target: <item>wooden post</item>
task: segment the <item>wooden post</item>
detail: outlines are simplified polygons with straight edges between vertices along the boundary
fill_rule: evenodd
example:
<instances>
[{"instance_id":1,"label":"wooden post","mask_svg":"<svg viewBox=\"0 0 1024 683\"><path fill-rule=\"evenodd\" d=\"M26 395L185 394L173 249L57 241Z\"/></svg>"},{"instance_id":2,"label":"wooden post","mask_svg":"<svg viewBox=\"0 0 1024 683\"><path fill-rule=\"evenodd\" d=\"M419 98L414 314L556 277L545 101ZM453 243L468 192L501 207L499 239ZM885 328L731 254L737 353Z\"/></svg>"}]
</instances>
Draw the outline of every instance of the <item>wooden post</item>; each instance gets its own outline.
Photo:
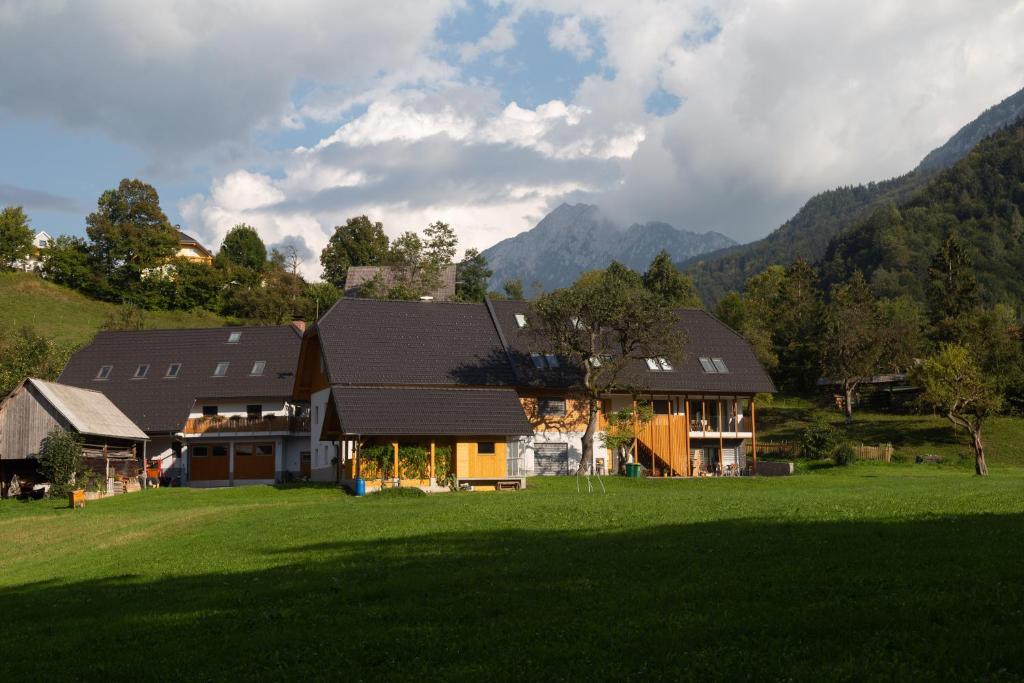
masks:
<instances>
[{"instance_id":1,"label":"wooden post","mask_svg":"<svg viewBox=\"0 0 1024 683\"><path fill-rule=\"evenodd\" d=\"M668 407L668 418L669 456L669 467L671 471L671 475L677 474L676 465L675 449L677 451L673 437L672 423L674 414L672 401L672 397L668 395L667 399Z\"/></svg>"},{"instance_id":2,"label":"wooden post","mask_svg":"<svg viewBox=\"0 0 1024 683\"><path fill-rule=\"evenodd\" d=\"M634 436L632 450L632 456L633 462L639 464L638 439L638 430L639 428L637 414L637 402L634 396L632 403Z\"/></svg>"},{"instance_id":3,"label":"wooden post","mask_svg":"<svg viewBox=\"0 0 1024 683\"><path fill-rule=\"evenodd\" d=\"M753 469L752 468L753 474L757 475L757 453L756 430L756 417L755 398L751 397L750 403L751 419L752 447Z\"/></svg>"},{"instance_id":4,"label":"wooden post","mask_svg":"<svg viewBox=\"0 0 1024 683\"><path fill-rule=\"evenodd\" d=\"M738 410L739 408L739 402L738 397L733 397L733 409L734 431L735 436L737 439L739 434L740 428L739 421L740 419Z\"/></svg>"},{"instance_id":5,"label":"wooden post","mask_svg":"<svg viewBox=\"0 0 1024 683\"><path fill-rule=\"evenodd\" d=\"M706 432L707 412L706 410L707 404L706 398L702 397L701 402L702 411L701 414L701 428L702 436L704 436L704 432Z\"/></svg>"},{"instance_id":6,"label":"wooden post","mask_svg":"<svg viewBox=\"0 0 1024 683\"><path fill-rule=\"evenodd\" d=\"M717 401L718 423L718 428L720 445L719 456L719 466L724 476L725 473L724 453L723 416L723 412L724 404L720 397Z\"/></svg>"},{"instance_id":7,"label":"wooden post","mask_svg":"<svg viewBox=\"0 0 1024 683\"><path fill-rule=\"evenodd\" d=\"M430 445L430 464L429 475L428 479L434 479L434 483L436 484L436 471L435 466L436 444L434 440L431 440Z\"/></svg>"},{"instance_id":8,"label":"wooden post","mask_svg":"<svg viewBox=\"0 0 1024 683\"><path fill-rule=\"evenodd\" d=\"M394 456L394 475L393 479L400 482L399 459L399 442L393 442ZM383 486L383 480L382 483Z\"/></svg>"},{"instance_id":9,"label":"wooden post","mask_svg":"<svg viewBox=\"0 0 1024 683\"><path fill-rule=\"evenodd\" d=\"M684 399L685 418L684 421L684 433L685 437L684 442L686 462L686 471L689 477L693 475L690 441L691 418L690 411L690 403L687 395Z\"/></svg>"}]
</instances>

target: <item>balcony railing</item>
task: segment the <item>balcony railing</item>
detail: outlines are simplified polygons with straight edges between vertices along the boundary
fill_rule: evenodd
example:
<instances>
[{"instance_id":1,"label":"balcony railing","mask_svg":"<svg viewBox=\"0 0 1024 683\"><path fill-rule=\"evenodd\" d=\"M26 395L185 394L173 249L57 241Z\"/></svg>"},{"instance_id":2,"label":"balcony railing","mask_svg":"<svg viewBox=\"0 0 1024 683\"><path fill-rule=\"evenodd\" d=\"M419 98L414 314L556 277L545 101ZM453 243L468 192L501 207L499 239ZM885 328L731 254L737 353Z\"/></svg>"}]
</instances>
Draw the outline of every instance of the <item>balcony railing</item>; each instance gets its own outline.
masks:
<instances>
[{"instance_id":1,"label":"balcony railing","mask_svg":"<svg viewBox=\"0 0 1024 683\"><path fill-rule=\"evenodd\" d=\"M281 432L308 432L310 428L309 417L271 416L258 417L207 417L191 418L187 420L184 432L190 434L223 433L258 433Z\"/></svg>"}]
</instances>

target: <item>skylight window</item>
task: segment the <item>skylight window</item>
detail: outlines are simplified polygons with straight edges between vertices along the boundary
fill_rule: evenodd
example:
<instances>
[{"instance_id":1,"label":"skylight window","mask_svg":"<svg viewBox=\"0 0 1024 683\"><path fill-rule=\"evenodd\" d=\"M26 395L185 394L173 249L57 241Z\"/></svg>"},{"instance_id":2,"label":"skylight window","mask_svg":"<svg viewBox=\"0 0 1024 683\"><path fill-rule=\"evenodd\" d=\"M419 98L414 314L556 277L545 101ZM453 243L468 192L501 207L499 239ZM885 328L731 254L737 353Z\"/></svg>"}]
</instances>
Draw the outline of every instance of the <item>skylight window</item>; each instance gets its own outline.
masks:
<instances>
[{"instance_id":1,"label":"skylight window","mask_svg":"<svg viewBox=\"0 0 1024 683\"><path fill-rule=\"evenodd\" d=\"M716 374L725 374L729 372L727 365L722 358L716 357L712 358L704 357L700 357L699 360L705 373Z\"/></svg>"},{"instance_id":2,"label":"skylight window","mask_svg":"<svg viewBox=\"0 0 1024 683\"><path fill-rule=\"evenodd\" d=\"M251 371L251 375L256 376L263 375L266 365L266 361L255 361Z\"/></svg>"},{"instance_id":3,"label":"skylight window","mask_svg":"<svg viewBox=\"0 0 1024 683\"><path fill-rule=\"evenodd\" d=\"M652 371L665 372L672 371L673 367L667 359L662 357L656 358L646 358L645 361L648 369Z\"/></svg>"},{"instance_id":4,"label":"skylight window","mask_svg":"<svg viewBox=\"0 0 1024 683\"><path fill-rule=\"evenodd\" d=\"M559 367L559 361L556 355L550 354L546 354L545 357L547 363L547 367L554 369Z\"/></svg>"},{"instance_id":5,"label":"skylight window","mask_svg":"<svg viewBox=\"0 0 1024 683\"><path fill-rule=\"evenodd\" d=\"M133 378L139 379L144 378L147 376L150 367L148 364L138 365Z\"/></svg>"},{"instance_id":6,"label":"skylight window","mask_svg":"<svg viewBox=\"0 0 1024 683\"><path fill-rule=\"evenodd\" d=\"M538 353L531 353L530 356L533 364L535 368L540 369L546 368L546 363L544 358L545 357Z\"/></svg>"},{"instance_id":7,"label":"skylight window","mask_svg":"<svg viewBox=\"0 0 1024 683\"><path fill-rule=\"evenodd\" d=\"M237 332L230 332L227 343L235 344L233 343L239 343L241 336L241 332L235 331Z\"/></svg>"},{"instance_id":8,"label":"skylight window","mask_svg":"<svg viewBox=\"0 0 1024 683\"><path fill-rule=\"evenodd\" d=\"M533 352L530 355L534 367L538 369L556 369L560 367L560 362L557 356L553 354L544 354Z\"/></svg>"},{"instance_id":9,"label":"skylight window","mask_svg":"<svg viewBox=\"0 0 1024 683\"><path fill-rule=\"evenodd\" d=\"M603 365L599 356L594 356L590 358L591 366L595 368L599 368Z\"/></svg>"},{"instance_id":10,"label":"skylight window","mask_svg":"<svg viewBox=\"0 0 1024 683\"><path fill-rule=\"evenodd\" d=\"M715 357L711 359L714 366L719 373L728 373L729 371L723 359Z\"/></svg>"},{"instance_id":11,"label":"skylight window","mask_svg":"<svg viewBox=\"0 0 1024 683\"><path fill-rule=\"evenodd\" d=\"M227 372L229 366L229 362L218 362L214 372L214 376L221 377L225 376Z\"/></svg>"},{"instance_id":12,"label":"skylight window","mask_svg":"<svg viewBox=\"0 0 1024 683\"><path fill-rule=\"evenodd\" d=\"M717 370L714 365L708 357L700 357L699 361L705 373L717 373Z\"/></svg>"},{"instance_id":13,"label":"skylight window","mask_svg":"<svg viewBox=\"0 0 1024 683\"><path fill-rule=\"evenodd\" d=\"M104 380L108 379L110 375L112 370L112 366L108 365L100 367L96 376L96 379L100 380Z\"/></svg>"},{"instance_id":14,"label":"skylight window","mask_svg":"<svg viewBox=\"0 0 1024 683\"><path fill-rule=\"evenodd\" d=\"M173 363L168 366L166 374L166 378L175 378L179 376L181 369L182 365L179 363Z\"/></svg>"},{"instance_id":15,"label":"skylight window","mask_svg":"<svg viewBox=\"0 0 1024 683\"><path fill-rule=\"evenodd\" d=\"M525 328L527 324L526 316L524 314L520 314L516 313L515 316L515 320L517 324L520 329Z\"/></svg>"}]
</instances>

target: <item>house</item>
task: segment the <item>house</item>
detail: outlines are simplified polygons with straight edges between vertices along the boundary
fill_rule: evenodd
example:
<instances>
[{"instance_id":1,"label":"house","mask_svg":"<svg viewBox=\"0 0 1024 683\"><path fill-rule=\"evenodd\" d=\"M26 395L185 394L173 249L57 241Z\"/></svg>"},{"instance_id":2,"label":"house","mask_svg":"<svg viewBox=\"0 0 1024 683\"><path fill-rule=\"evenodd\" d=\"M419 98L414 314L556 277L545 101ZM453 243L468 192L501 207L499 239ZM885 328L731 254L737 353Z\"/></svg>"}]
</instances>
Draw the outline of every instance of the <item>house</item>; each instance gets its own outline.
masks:
<instances>
[{"instance_id":1,"label":"house","mask_svg":"<svg viewBox=\"0 0 1024 683\"><path fill-rule=\"evenodd\" d=\"M575 473L588 412L578 393L580 371L556 356L544 354L529 331L529 306L520 300L470 303L348 299L339 300L304 336L292 399L311 403L312 478L352 483L360 474L371 488L403 480L402 451L431 453L431 465L403 478L414 485L435 486L450 452L453 480L479 488L525 485L526 475ZM775 389L747 341L704 311L679 311L679 330L686 338L685 357L676 367L664 359L639 359L628 368L630 385L643 391L609 395L602 400L602 416L641 401L650 402L656 415L639 433L635 453L649 473L672 477L747 472L747 450L756 458L754 395ZM595 441L595 471L615 471L614 455L602 447ZM381 476L379 462L390 448L397 463ZM365 452L374 454L369 469Z\"/></svg>"},{"instance_id":2,"label":"house","mask_svg":"<svg viewBox=\"0 0 1024 683\"><path fill-rule=\"evenodd\" d=\"M63 383L102 392L150 437L149 458L160 468L162 480L194 486L217 486L277 482L303 476L309 432L306 404L290 400L303 327L301 322L283 326L242 327L172 330L101 331L93 341L73 355L58 380Z\"/></svg>"},{"instance_id":3,"label":"house","mask_svg":"<svg viewBox=\"0 0 1024 683\"><path fill-rule=\"evenodd\" d=\"M401 283L404 272L402 268L394 266L351 266L347 272L344 293L346 297L361 297L365 286L376 279L385 291ZM437 301L448 301L454 299L456 290L456 266L452 264L442 268L440 272L440 283L437 288L430 292L428 296Z\"/></svg>"},{"instance_id":4,"label":"house","mask_svg":"<svg viewBox=\"0 0 1024 683\"><path fill-rule=\"evenodd\" d=\"M49 245L53 238L46 231L39 231L34 235L31 254L23 261L18 262L16 266L22 270L29 272L37 270L42 266L42 250Z\"/></svg>"},{"instance_id":5,"label":"house","mask_svg":"<svg viewBox=\"0 0 1024 683\"><path fill-rule=\"evenodd\" d=\"M213 254L197 240L180 230L176 229L178 240L178 250L176 254L176 258L183 258L189 261L203 263L209 265L213 263Z\"/></svg>"},{"instance_id":6,"label":"house","mask_svg":"<svg viewBox=\"0 0 1024 683\"><path fill-rule=\"evenodd\" d=\"M106 461L104 467L109 476L110 458L120 462L122 473L133 478L139 474L144 450L149 437L100 392L29 378L22 381L0 404L0 492L6 497L12 477L34 479L38 474L38 460L44 440L51 431L58 428L81 435L84 453Z\"/></svg>"}]
</instances>

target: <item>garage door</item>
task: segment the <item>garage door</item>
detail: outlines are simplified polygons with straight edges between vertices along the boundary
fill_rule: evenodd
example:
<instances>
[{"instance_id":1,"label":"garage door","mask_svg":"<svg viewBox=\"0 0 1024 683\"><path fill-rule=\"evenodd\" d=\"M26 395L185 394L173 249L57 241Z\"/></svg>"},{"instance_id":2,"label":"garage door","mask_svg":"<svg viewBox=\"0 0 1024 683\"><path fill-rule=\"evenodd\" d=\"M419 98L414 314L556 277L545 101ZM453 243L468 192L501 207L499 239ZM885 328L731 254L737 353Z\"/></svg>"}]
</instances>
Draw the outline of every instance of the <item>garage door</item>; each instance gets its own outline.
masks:
<instances>
[{"instance_id":1,"label":"garage door","mask_svg":"<svg viewBox=\"0 0 1024 683\"><path fill-rule=\"evenodd\" d=\"M197 444L188 446L190 466L190 479L196 481L226 481L229 477L229 444Z\"/></svg>"},{"instance_id":2,"label":"garage door","mask_svg":"<svg viewBox=\"0 0 1024 683\"><path fill-rule=\"evenodd\" d=\"M275 445L272 441L266 443L235 443L235 449L234 476L235 480L275 480Z\"/></svg>"},{"instance_id":3,"label":"garage door","mask_svg":"<svg viewBox=\"0 0 1024 683\"><path fill-rule=\"evenodd\" d=\"M536 444L534 448L534 475L568 475L568 443L547 443L545 444Z\"/></svg>"}]
</instances>

